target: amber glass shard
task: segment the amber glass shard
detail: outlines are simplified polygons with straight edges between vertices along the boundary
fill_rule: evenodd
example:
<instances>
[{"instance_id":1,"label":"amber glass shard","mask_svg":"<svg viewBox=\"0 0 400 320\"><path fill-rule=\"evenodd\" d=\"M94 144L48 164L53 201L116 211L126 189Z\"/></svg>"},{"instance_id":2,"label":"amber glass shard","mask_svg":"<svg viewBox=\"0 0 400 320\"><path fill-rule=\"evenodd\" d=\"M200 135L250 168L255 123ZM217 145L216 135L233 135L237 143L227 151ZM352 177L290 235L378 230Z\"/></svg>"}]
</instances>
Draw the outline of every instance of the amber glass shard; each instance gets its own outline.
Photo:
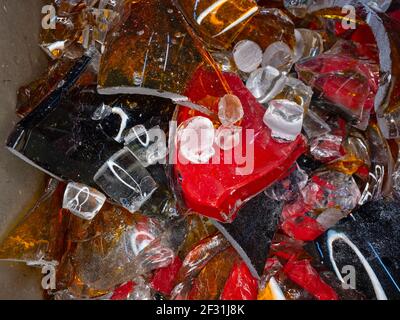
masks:
<instances>
[{"instance_id":1,"label":"amber glass shard","mask_svg":"<svg viewBox=\"0 0 400 320\"><path fill-rule=\"evenodd\" d=\"M222 234L219 233L215 235L207 238L198 243L197 246L192 249L185 258L182 266L178 273L177 278L177 283L189 281L195 277L214 256L223 251L229 247L229 243L226 239Z\"/></svg>"},{"instance_id":2,"label":"amber glass shard","mask_svg":"<svg viewBox=\"0 0 400 320\"><path fill-rule=\"evenodd\" d=\"M113 289L119 282L120 277L125 274L133 262L135 257L157 237L161 234L162 230L157 221L138 214L133 215L124 209L106 203L98 215L91 221L85 221L76 217L71 218L67 242L68 250L64 256L57 275L57 290L67 289L76 297L93 297L102 295Z\"/></svg>"},{"instance_id":3,"label":"amber glass shard","mask_svg":"<svg viewBox=\"0 0 400 320\"><path fill-rule=\"evenodd\" d=\"M189 295L189 300L215 300L219 299L226 282L232 270L234 263L238 261L239 257L233 248L229 248L215 256L203 269L194 281L192 289Z\"/></svg>"},{"instance_id":4,"label":"amber glass shard","mask_svg":"<svg viewBox=\"0 0 400 320\"><path fill-rule=\"evenodd\" d=\"M59 59L64 53L68 51L70 55L77 57L83 53L82 48L78 43L82 34L83 26L83 21L80 19L79 14L73 14L62 17L57 16L56 19L55 29L49 28L43 28L40 34L40 47L53 59Z\"/></svg>"},{"instance_id":5,"label":"amber glass shard","mask_svg":"<svg viewBox=\"0 0 400 320\"><path fill-rule=\"evenodd\" d=\"M342 145L346 153L345 156L329 164L329 168L334 169L341 172L346 174L351 175L355 173L363 168L369 168L371 163L370 159L368 142L367 142L365 137L358 131L353 129Z\"/></svg>"},{"instance_id":6,"label":"amber glass shard","mask_svg":"<svg viewBox=\"0 0 400 320\"><path fill-rule=\"evenodd\" d=\"M197 214L193 214L188 216L188 220L189 226L188 233L186 238L179 253L179 255L183 260L188 254L195 246L197 244L202 240L208 237L217 232L217 230L211 222L211 220Z\"/></svg>"},{"instance_id":7,"label":"amber glass shard","mask_svg":"<svg viewBox=\"0 0 400 320\"><path fill-rule=\"evenodd\" d=\"M74 64L74 60L66 58L58 61L49 66L48 70L38 79L25 86L21 87L18 92L17 105L17 114L21 116L25 116L35 108L47 97L55 90Z\"/></svg>"},{"instance_id":8,"label":"amber glass shard","mask_svg":"<svg viewBox=\"0 0 400 320\"><path fill-rule=\"evenodd\" d=\"M246 24L258 10L257 3L253 0L208 0L204 1L192 0L175 0L175 1L194 30L210 45L220 47L229 48L232 42Z\"/></svg>"},{"instance_id":9,"label":"amber glass shard","mask_svg":"<svg viewBox=\"0 0 400 320\"><path fill-rule=\"evenodd\" d=\"M65 234L67 224L69 220L70 214L62 210L62 203L64 188L65 186L54 180L50 180L45 192L35 205L22 221L5 239L0 246L0 260L5 260L30 263L31 264L37 264L54 261L59 262L64 251L64 243L63 239Z\"/></svg>"},{"instance_id":10,"label":"amber glass shard","mask_svg":"<svg viewBox=\"0 0 400 320\"><path fill-rule=\"evenodd\" d=\"M76 58L83 54L83 50L93 46L101 46L100 51L103 49L104 41L108 31L119 16L119 11L122 0L91 0L79 1L63 0L61 1L55 1L56 9L56 16L50 22L55 22L55 28L52 26L43 28L40 34L40 45L45 52L53 59L57 59L65 55Z\"/></svg>"},{"instance_id":11,"label":"amber glass shard","mask_svg":"<svg viewBox=\"0 0 400 320\"><path fill-rule=\"evenodd\" d=\"M255 42L264 50L268 48L272 43L280 41L283 42L293 49L296 43L294 30L295 26L288 16L278 9L272 8L260 8L258 13L253 16L251 20L238 35L234 42L236 43L242 40L250 40Z\"/></svg>"},{"instance_id":12,"label":"amber glass shard","mask_svg":"<svg viewBox=\"0 0 400 320\"><path fill-rule=\"evenodd\" d=\"M103 94L124 93L150 94L169 98L182 99L182 93L189 78L202 61L202 58L183 23L183 19L177 14L177 9L170 0L161 1L151 0L144 0L127 4L125 10L131 12L125 20L109 33L106 49L101 61L99 76L99 92Z\"/></svg>"}]
</instances>

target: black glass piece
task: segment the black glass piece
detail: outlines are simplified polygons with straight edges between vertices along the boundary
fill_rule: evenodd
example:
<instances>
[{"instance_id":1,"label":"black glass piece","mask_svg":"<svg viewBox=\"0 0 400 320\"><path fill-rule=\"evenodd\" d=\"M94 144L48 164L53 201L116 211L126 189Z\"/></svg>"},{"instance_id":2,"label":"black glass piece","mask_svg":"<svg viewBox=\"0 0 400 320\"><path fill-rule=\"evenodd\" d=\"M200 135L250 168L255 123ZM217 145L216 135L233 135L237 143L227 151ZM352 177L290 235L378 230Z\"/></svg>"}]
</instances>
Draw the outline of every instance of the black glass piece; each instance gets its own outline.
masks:
<instances>
[{"instance_id":1,"label":"black glass piece","mask_svg":"<svg viewBox=\"0 0 400 320\"><path fill-rule=\"evenodd\" d=\"M354 267L355 285L357 290L365 294L368 299L400 299L400 203L389 200L380 200L367 203L356 210L347 218L343 220L336 226L328 231L314 242L325 264L348 284L351 282L350 270Z\"/></svg>"},{"instance_id":2,"label":"black glass piece","mask_svg":"<svg viewBox=\"0 0 400 320\"><path fill-rule=\"evenodd\" d=\"M241 208L236 219L231 224L214 221L213 222L220 232L224 234L247 264L254 277L260 278L263 273L265 265L269 252L270 245L276 231L283 205L282 202L275 201L267 197L263 192L249 201Z\"/></svg>"}]
</instances>

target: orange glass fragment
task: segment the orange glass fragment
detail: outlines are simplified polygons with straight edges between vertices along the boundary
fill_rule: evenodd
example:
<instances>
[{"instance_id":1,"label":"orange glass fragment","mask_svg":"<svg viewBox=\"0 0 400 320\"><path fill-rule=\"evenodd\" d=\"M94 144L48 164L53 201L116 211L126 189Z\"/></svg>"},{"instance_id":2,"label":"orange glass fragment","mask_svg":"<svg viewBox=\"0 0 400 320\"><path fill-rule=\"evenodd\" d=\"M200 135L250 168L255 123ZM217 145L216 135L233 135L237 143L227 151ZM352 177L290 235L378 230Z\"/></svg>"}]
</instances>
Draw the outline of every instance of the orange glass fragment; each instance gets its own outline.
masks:
<instances>
[{"instance_id":1,"label":"orange glass fragment","mask_svg":"<svg viewBox=\"0 0 400 320\"><path fill-rule=\"evenodd\" d=\"M250 19L258 10L257 3L253 0L208 0L204 1L192 0L177 0L178 6L181 10L191 26L209 45L224 48L229 48L232 42Z\"/></svg>"},{"instance_id":2,"label":"orange glass fragment","mask_svg":"<svg viewBox=\"0 0 400 320\"><path fill-rule=\"evenodd\" d=\"M238 261L239 257L233 248L229 248L214 257L203 269L194 281L193 286L189 295L189 300L214 300L219 299L223 289L233 267L234 263Z\"/></svg>"},{"instance_id":3,"label":"orange glass fragment","mask_svg":"<svg viewBox=\"0 0 400 320\"><path fill-rule=\"evenodd\" d=\"M62 210L62 199L65 186L51 179L45 192L35 205L22 221L5 239L0 246L0 260L5 260L35 264L39 264L47 262L59 262L64 251L64 238L70 214Z\"/></svg>"},{"instance_id":4,"label":"orange glass fragment","mask_svg":"<svg viewBox=\"0 0 400 320\"><path fill-rule=\"evenodd\" d=\"M211 56L204 48L198 37L186 23L183 18L177 14L177 9L171 0L158 1L154 0L143 0L138 2L128 3L125 8L126 16L114 29L110 31L107 40L107 47L102 57L99 74L98 89L101 94L110 94L125 93L154 95L182 101L187 99L183 94L187 83L196 69L201 65L205 65L217 71L218 67ZM228 93L229 88L223 78L219 71L220 79Z\"/></svg>"}]
</instances>

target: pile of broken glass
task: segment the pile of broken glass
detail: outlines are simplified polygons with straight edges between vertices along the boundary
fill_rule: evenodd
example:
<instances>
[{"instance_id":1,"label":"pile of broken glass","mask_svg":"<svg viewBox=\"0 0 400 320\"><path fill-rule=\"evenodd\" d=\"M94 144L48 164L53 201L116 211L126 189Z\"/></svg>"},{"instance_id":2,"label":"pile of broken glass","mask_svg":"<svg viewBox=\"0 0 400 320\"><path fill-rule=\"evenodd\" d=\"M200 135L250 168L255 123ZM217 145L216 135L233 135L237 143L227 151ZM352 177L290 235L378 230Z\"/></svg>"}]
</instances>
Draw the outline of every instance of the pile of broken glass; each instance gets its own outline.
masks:
<instances>
[{"instance_id":1,"label":"pile of broken glass","mask_svg":"<svg viewBox=\"0 0 400 320\"><path fill-rule=\"evenodd\" d=\"M45 296L50 299L175 300L285 300L400 299L400 293L400 61L400 3L382 0L269 0L54 0L55 13L40 36L40 45L49 56L49 67L42 77L19 90L17 112L21 119L8 138L7 148L18 157L46 173L48 180L44 193L34 206L0 246L0 259L24 262L33 267L52 267L57 272L54 280L45 285Z\"/></svg>"}]
</instances>

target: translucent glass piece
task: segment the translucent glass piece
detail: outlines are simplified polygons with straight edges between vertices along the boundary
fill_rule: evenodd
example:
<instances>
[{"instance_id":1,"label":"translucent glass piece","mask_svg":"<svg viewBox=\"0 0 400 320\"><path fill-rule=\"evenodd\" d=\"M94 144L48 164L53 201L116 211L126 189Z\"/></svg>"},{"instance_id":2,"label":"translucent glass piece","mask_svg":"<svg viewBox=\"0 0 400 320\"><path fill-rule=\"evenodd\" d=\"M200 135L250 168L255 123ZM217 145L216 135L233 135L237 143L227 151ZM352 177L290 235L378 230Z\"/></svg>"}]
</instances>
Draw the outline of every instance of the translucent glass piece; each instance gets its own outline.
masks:
<instances>
[{"instance_id":1,"label":"translucent glass piece","mask_svg":"<svg viewBox=\"0 0 400 320\"><path fill-rule=\"evenodd\" d=\"M109 159L99 170L95 175L94 180L108 196L131 212L134 212L138 210L144 202L148 200L157 188L157 184L146 170L128 149L124 148Z\"/></svg>"},{"instance_id":2,"label":"translucent glass piece","mask_svg":"<svg viewBox=\"0 0 400 320\"><path fill-rule=\"evenodd\" d=\"M295 53L295 61L305 58L312 57L316 56L320 54L324 51L324 42L322 37L320 33L316 31L308 29L298 28L300 29L295 29L296 42Z\"/></svg>"},{"instance_id":3,"label":"translucent glass piece","mask_svg":"<svg viewBox=\"0 0 400 320\"><path fill-rule=\"evenodd\" d=\"M17 109L18 115L25 116L38 106L46 98L65 81L66 74L74 67L75 60L65 58L57 61L49 66L45 73L42 74L39 79L37 79L27 85L23 86L18 90Z\"/></svg>"},{"instance_id":4,"label":"translucent glass piece","mask_svg":"<svg viewBox=\"0 0 400 320\"><path fill-rule=\"evenodd\" d=\"M310 151L313 157L318 160L326 162L339 158L342 154L340 150L342 141L342 137L328 133L323 135L316 137L310 141Z\"/></svg>"},{"instance_id":5,"label":"translucent glass piece","mask_svg":"<svg viewBox=\"0 0 400 320\"><path fill-rule=\"evenodd\" d=\"M374 201L379 199L384 195L388 195L391 191L391 176L393 168L393 160L390 147L379 127L376 123L370 123L366 131L366 136L369 143L369 147L370 161L371 163L369 171L369 179L365 186L360 200L360 204L364 204L368 201Z\"/></svg>"},{"instance_id":6,"label":"translucent glass piece","mask_svg":"<svg viewBox=\"0 0 400 320\"><path fill-rule=\"evenodd\" d=\"M201 271L198 276L194 279L192 289L189 294L189 299L194 300L217 300L223 292L224 286L228 279L234 265L240 259L236 252L233 248L229 248L213 257Z\"/></svg>"},{"instance_id":7,"label":"translucent glass piece","mask_svg":"<svg viewBox=\"0 0 400 320\"><path fill-rule=\"evenodd\" d=\"M57 271L57 287L66 288L77 297L97 297L114 290L116 286L133 279L141 274L136 266L136 259L155 241L162 235L163 229L158 221L136 213L132 214L122 208L106 203L98 215L89 223L75 217L70 224L69 232L66 238L70 245Z\"/></svg>"},{"instance_id":8,"label":"translucent glass piece","mask_svg":"<svg viewBox=\"0 0 400 320\"><path fill-rule=\"evenodd\" d=\"M239 34L234 43L244 40L249 40L253 41L259 45L263 51L274 42L281 41L287 44L290 48L294 48L295 45L294 24L288 15L280 9L267 7L260 7L259 10L244 27L242 31Z\"/></svg>"},{"instance_id":9,"label":"translucent glass piece","mask_svg":"<svg viewBox=\"0 0 400 320\"><path fill-rule=\"evenodd\" d=\"M312 139L321 136L330 132L332 130L331 129L327 123L317 114L311 110L310 109L304 114L303 129L309 139Z\"/></svg>"},{"instance_id":10,"label":"translucent glass piece","mask_svg":"<svg viewBox=\"0 0 400 320\"><path fill-rule=\"evenodd\" d=\"M97 121L103 120L104 119L111 115L112 111L112 107L109 106L103 103L101 106L96 109L92 116L92 120Z\"/></svg>"},{"instance_id":11,"label":"translucent glass piece","mask_svg":"<svg viewBox=\"0 0 400 320\"><path fill-rule=\"evenodd\" d=\"M194 35L193 30L186 25L172 0L143 0L141 1L125 1L124 17L118 25L108 33L106 50L102 56L98 78L99 92L103 94L114 94L127 93L159 96L172 99L185 100L184 90L186 84L192 76L194 71L203 63L212 67L217 67L199 39Z\"/></svg>"},{"instance_id":12,"label":"translucent glass piece","mask_svg":"<svg viewBox=\"0 0 400 320\"><path fill-rule=\"evenodd\" d=\"M299 193L306 185L308 180L308 176L305 171L303 171L297 164L290 169L290 173L284 178L280 180L275 183L265 191L265 194L272 199L277 200L281 200L290 201L295 199Z\"/></svg>"},{"instance_id":13,"label":"translucent glass piece","mask_svg":"<svg viewBox=\"0 0 400 320\"><path fill-rule=\"evenodd\" d=\"M215 137L215 130L212 122L207 118L198 116L190 119L182 123L177 130L176 142L180 147L180 153L188 160L193 163L207 163L215 153L213 146Z\"/></svg>"},{"instance_id":14,"label":"translucent glass piece","mask_svg":"<svg viewBox=\"0 0 400 320\"><path fill-rule=\"evenodd\" d=\"M273 100L269 102L269 106L264 116L264 123L271 129L272 133L272 137L280 141L285 142L294 141L298 136L301 132L303 120L303 115L304 111L302 107L296 103L288 100Z\"/></svg>"},{"instance_id":15,"label":"translucent glass piece","mask_svg":"<svg viewBox=\"0 0 400 320\"><path fill-rule=\"evenodd\" d=\"M237 72L237 68L234 60L232 52L228 51L218 51L214 52L210 52L217 65L221 71L226 72L236 73Z\"/></svg>"},{"instance_id":16,"label":"translucent glass piece","mask_svg":"<svg viewBox=\"0 0 400 320\"><path fill-rule=\"evenodd\" d=\"M379 12L384 12L389 9L390 6L392 2L392 0L363 0L365 3L375 10Z\"/></svg>"},{"instance_id":17,"label":"translucent glass piece","mask_svg":"<svg viewBox=\"0 0 400 320\"><path fill-rule=\"evenodd\" d=\"M238 146L240 142L240 140L242 133L242 129L241 127L233 126L221 126L216 130L215 143L223 150L230 150Z\"/></svg>"},{"instance_id":18,"label":"translucent glass piece","mask_svg":"<svg viewBox=\"0 0 400 320\"><path fill-rule=\"evenodd\" d=\"M166 137L164 132L161 128L157 126L149 130L148 130L142 125L138 125L130 129L130 130L125 139L125 144L129 150L133 153L138 160L139 160L143 167L147 167L154 164L159 163L165 163L165 159L168 153L167 146Z\"/></svg>"},{"instance_id":19,"label":"translucent glass piece","mask_svg":"<svg viewBox=\"0 0 400 320\"><path fill-rule=\"evenodd\" d=\"M39 264L54 261L60 261L63 255L64 248L61 244L63 243L69 221L70 215L59 214L62 207L62 198L65 186L51 178L44 192L22 220L0 243L0 260L16 261L21 262Z\"/></svg>"},{"instance_id":20,"label":"translucent glass piece","mask_svg":"<svg viewBox=\"0 0 400 320\"><path fill-rule=\"evenodd\" d=\"M283 89L285 85L287 79L285 75L275 68L271 66L266 66L268 67L260 68L251 73L246 83L246 86L257 100L261 103L267 103L279 94Z\"/></svg>"},{"instance_id":21,"label":"translucent glass piece","mask_svg":"<svg viewBox=\"0 0 400 320\"><path fill-rule=\"evenodd\" d=\"M66 188L64 195L63 204L63 208L68 210L75 215L83 219L88 220L92 220L99 212L106 201L106 197L101 193L95 189L82 184L74 183L69 183Z\"/></svg>"},{"instance_id":22,"label":"translucent glass piece","mask_svg":"<svg viewBox=\"0 0 400 320\"><path fill-rule=\"evenodd\" d=\"M284 5L287 10L295 16L300 18L304 18L306 16L308 8L311 4L313 0L284 0Z\"/></svg>"},{"instance_id":23,"label":"translucent glass piece","mask_svg":"<svg viewBox=\"0 0 400 320\"><path fill-rule=\"evenodd\" d=\"M277 98L282 99L286 99L295 102L301 106L305 110L307 110L311 102L311 97L312 99L313 92L312 88L308 86L298 79L291 77L287 77L284 88Z\"/></svg>"},{"instance_id":24,"label":"translucent glass piece","mask_svg":"<svg viewBox=\"0 0 400 320\"><path fill-rule=\"evenodd\" d=\"M106 0L102 1L55 1L56 16L52 20L48 21L49 26L44 27L40 34L40 45L45 52L53 59L59 59L62 55L76 58L83 54L83 49L87 49L90 47L99 47L100 53L104 47L104 42L107 33L118 19L120 12L120 6L123 0L116 0L110 1Z\"/></svg>"},{"instance_id":25,"label":"translucent glass piece","mask_svg":"<svg viewBox=\"0 0 400 320\"><path fill-rule=\"evenodd\" d=\"M103 53L105 48L105 40L108 32L111 28L114 21L116 21L119 16L118 12L108 9L90 8L83 11L83 17L87 22L87 23L82 32L82 44L85 49L92 47L98 47L100 53Z\"/></svg>"},{"instance_id":26,"label":"translucent glass piece","mask_svg":"<svg viewBox=\"0 0 400 320\"><path fill-rule=\"evenodd\" d=\"M262 67L270 66L274 67L282 72L289 72L294 64L294 54L291 48L285 43L281 41L277 41L268 46L265 51L263 55L262 62Z\"/></svg>"},{"instance_id":27,"label":"translucent glass piece","mask_svg":"<svg viewBox=\"0 0 400 320\"><path fill-rule=\"evenodd\" d=\"M301 190L305 203L309 205L314 209L338 208L345 211L349 211L356 207L361 196L360 191L353 177L336 171L324 171L315 174L310 180L306 187Z\"/></svg>"},{"instance_id":28,"label":"translucent glass piece","mask_svg":"<svg viewBox=\"0 0 400 320\"><path fill-rule=\"evenodd\" d=\"M229 47L233 40L246 24L252 16L257 13L258 8L255 0L205 0L201 1L195 0L177 0L178 7L179 7L192 27L205 39L208 44L220 47Z\"/></svg>"},{"instance_id":29,"label":"translucent glass piece","mask_svg":"<svg viewBox=\"0 0 400 320\"><path fill-rule=\"evenodd\" d=\"M354 174L360 171L358 175L361 179L365 180L365 176L367 173L365 169L369 168L371 164L368 143L364 136L359 133L358 131L352 130L346 138L342 144L343 150L344 148L345 155L332 163L329 164L329 167L341 172L348 174Z\"/></svg>"},{"instance_id":30,"label":"translucent glass piece","mask_svg":"<svg viewBox=\"0 0 400 320\"><path fill-rule=\"evenodd\" d=\"M242 40L236 44L233 50L233 54L234 60L238 69L246 73L250 73L257 69L261 64L263 59L263 55L262 50L258 44L250 40Z\"/></svg>"},{"instance_id":31,"label":"translucent glass piece","mask_svg":"<svg viewBox=\"0 0 400 320\"><path fill-rule=\"evenodd\" d=\"M242 103L238 97L234 95L228 94L221 98L219 102L218 109L218 113L219 119L224 126L229 126L234 124L242 119L244 114Z\"/></svg>"},{"instance_id":32,"label":"translucent glass piece","mask_svg":"<svg viewBox=\"0 0 400 320\"><path fill-rule=\"evenodd\" d=\"M400 69L397 67L400 62L400 56L398 51L400 26L396 20L378 11L382 11L389 6L389 1L385 1L363 0L364 5L359 5L355 6L356 19L359 21L356 32L360 29L359 26L365 24L369 32L373 37L372 45L376 48L377 54L372 55L372 58L379 62L379 67L377 71L377 81L375 91L373 95L369 97L369 103L375 107L378 122L383 134L388 139L400 137L400 131L398 126L399 108L399 81ZM340 4L349 4L344 1L337 0L322 2L314 8L316 14L324 16L330 19L334 18L339 19L348 13L342 12ZM357 51L360 52L365 52L363 44ZM380 5L382 10L377 9Z\"/></svg>"},{"instance_id":33,"label":"translucent glass piece","mask_svg":"<svg viewBox=\"0 0 400 320\"><path fill-rule=\"evenodd\" d=\"M373 106L376 93L378 89L379 77L379 66L374 62L361 57L357 52L361 48L355 42L340 40L330 50L312 58L300 60L296 65L296 70L301 80L303 80L318 93L320 93L320 98L330 103L330 109L335 109L348 119L357 122L361 121L364 113L369 114ZM345 87L342 83L346 83Z\"/></svg>"}]
</instances>

